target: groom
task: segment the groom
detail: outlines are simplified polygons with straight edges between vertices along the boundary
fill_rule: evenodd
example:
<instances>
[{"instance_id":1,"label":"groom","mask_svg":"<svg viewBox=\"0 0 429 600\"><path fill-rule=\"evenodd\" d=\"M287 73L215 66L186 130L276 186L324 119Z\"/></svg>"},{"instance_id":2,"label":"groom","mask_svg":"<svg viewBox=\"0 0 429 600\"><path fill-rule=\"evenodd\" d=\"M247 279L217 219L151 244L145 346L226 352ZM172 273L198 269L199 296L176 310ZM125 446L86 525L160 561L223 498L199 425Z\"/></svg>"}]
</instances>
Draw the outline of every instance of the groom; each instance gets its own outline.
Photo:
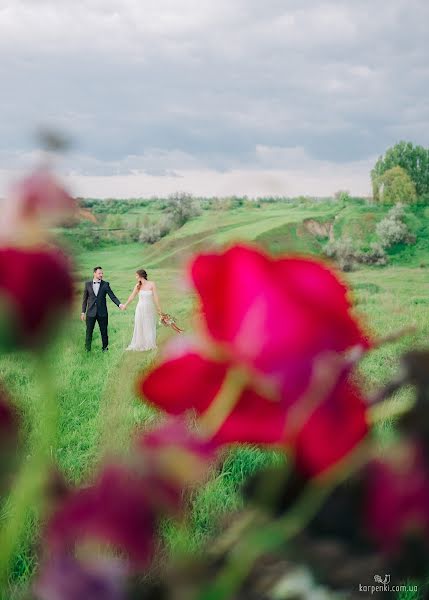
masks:
<instances>
[{"instance_id":1,"label":"groom","mask_svg":"<svg viewBox=\"0 0 429 600\"><path fill-rule=\"evenodd\" d=\"M102 340L102 352L108 351L108 314L106 300L107 293L112 300L122 311L125 308L111 290L109 282L103 281L103 270L99 266L94 268L93 275L93 281L86 281L83 296L81 320L86 322L86 336L85 347L87 351L91 351L93 332L96 321L98 322Z\"/></svg>"}]
</instances>

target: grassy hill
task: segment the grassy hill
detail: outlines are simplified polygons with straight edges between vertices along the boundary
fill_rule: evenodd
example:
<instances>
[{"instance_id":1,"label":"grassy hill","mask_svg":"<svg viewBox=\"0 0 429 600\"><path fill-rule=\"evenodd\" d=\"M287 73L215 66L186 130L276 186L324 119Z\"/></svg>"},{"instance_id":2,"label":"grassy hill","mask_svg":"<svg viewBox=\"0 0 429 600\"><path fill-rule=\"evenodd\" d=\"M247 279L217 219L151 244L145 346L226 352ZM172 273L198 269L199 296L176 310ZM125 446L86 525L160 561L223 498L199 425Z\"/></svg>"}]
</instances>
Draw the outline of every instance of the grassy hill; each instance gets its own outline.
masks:
<instances>
[{"instance_id":1,"label":"grassy hill","mask_svg":"<svg viewBox=\"0 0 429 600\"><path fill-rule=\"evenodd\" d=\"M235 240L254 241L273 253L294 252L316 254L321 254L328 239L350 238L359 249L367 250L372 242L376 241L376 225L387 215L390 206L372 203L365 199L352 199L348 201L297 199L273 201L208 201L200 203L200 213L153 245L141 245L146 265L154 267L166 264L180 266L191 253L202 249L225 244ZM101 201L94 201L91 209L96 219L95 223L87 221L62 232L77 248L86 247L94 249L137 241L139 233L151 224L157 224L169 211L168 201L151 200L112 201L107 201L107 206ZM408 245L399 245L389 250L390 263L407 266L425 263L429 250L429 206L414 205L405 208L406 222L416 242Z\"/></svg>"},{"instance_id":2,"label":"grassy hill","mask_svg":"<svg viewBox=\"0 0 429 600\"><path fill-rule=\"evenodd\" d=\"M190 315L194 300L183 284L183 269L188 258L195 252L241 240L256 243L275 253L292 252L320 254L330 236L347 235L367 246L374 237L376 224L388 211L388 207L369 205L362 201L345 202L301 200L297 201L246 203L242 206L208 206L197 216L153 245L126 241L127 230L148 218L155 221L165 214L165 203L157 201L140 204L131 202L121 209L122 224L106 242L106 217L116 212L94 212L98 222L78 225L60 232L75 249L78 289L83 281L90 278L94 265L102 265L116 295L124 301L132 290L135 270L144 267L158 284L163 309L176 315L179 323L189 332L193 326ZM79 319L81 290L77 290L74 317L66 324L52 352L51 368L56 378L60 408L61 430L53 455L72 481L82 481L89 477L95 464L107 453L127 451L130 432L136 425L143 426L157 418L155 411L141 402L135 394L135 379L156 360L156 353L124 353L132 334L134 307L123 314L110 304L110 352L101 354L98 331L94 337L93 352L89 355L83 351L84 326ZM376 335L385 335L411 323L417 325L417 334L380 349L365 360L362 368L369 389L379 386L396 370L399 353L406 348L426 343L429 333L429 279L425 265L429 263L429 209L424 206L407 209L407 222L416 237L416 244L392 249L389 267L365 267L344 275L353 290L357 311ZM240 504L239 488L248 475L277 456L254 448L239 448L231 452L221 471L194 496L191 524L192 534L185 544L197 548L215 528L218 515ZM28 431L35 437L44 425L38 421L37 403L40 392L35 364L28 356L12 355L0 359L0 376L14 393L25 416ZM16 583L27 579L34 568L32 541L37 534L36 515L28 516L26 534L16 555L12 579ZM95 231L99 232L92 249L83 249L79 242L83 227L89 240ZM172 547L183 543L175 530L167 527L165 536ZM391 436L392 423L384 422L380 427L380 444ZM159 332L160 347L173 333L162 328ZM407 400L406 394L402 392L396 397L399 403Z\"/></svg>"}]
</instances>

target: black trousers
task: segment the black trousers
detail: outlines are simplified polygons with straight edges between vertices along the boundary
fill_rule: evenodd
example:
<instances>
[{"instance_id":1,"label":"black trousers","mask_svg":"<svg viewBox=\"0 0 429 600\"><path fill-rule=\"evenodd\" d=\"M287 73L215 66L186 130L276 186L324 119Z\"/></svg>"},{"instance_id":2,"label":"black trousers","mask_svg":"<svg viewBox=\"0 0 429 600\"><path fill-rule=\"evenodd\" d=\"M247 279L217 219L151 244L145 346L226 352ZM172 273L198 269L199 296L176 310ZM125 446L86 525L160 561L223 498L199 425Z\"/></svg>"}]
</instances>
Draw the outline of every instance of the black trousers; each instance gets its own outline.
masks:
<instances>
[{"instance_id":1,"label":"black trousers","mask_svg":"<svg viewBox=\"0 0 429 600\"><path fill-rule=\"evenodd\" d=\"M87 351L91 350L92 339L95 323L98 322L100 330L102 341L102 345L103 349L108 347L108 315L102 317L98 315L94 316L95 317L89 316L86 317L86 337L85 346Z\"/></svg>"}]
</instances>

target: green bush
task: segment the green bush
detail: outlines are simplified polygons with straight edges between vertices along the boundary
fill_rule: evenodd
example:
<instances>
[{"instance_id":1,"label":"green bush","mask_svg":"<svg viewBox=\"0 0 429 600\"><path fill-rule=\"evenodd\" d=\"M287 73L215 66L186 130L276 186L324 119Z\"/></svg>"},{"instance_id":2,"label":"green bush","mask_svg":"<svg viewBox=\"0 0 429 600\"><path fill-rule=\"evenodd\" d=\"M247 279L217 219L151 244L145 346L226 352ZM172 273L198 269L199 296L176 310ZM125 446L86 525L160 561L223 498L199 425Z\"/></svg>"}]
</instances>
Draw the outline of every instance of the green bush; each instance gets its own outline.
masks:
<instances>
[{"instance_id":1,"label":"green bush","mask_svg":"<svg viewBox=\"0 0 429 600\"><path fill-rule=\"evenodd\" d=\"M178 227L182 227L186 222L200 213L200 210L192 196L185 193L176 193L168 197L167 205L167 209L171 216L174 222Z\"/></svg>"},{"instance_id":2,"label":"green bush","mask_svg":"<svg viewBox=\"0 0 429 600\"><path fill-rule=\"evenodd\" d=\"M415 184L407 173L402 167L396 166L383 173L375 182L378 189L377 195L382 203L389 204L395 204L399 202L412 203L416 201L417 197Z\"/></svg>"},{"instance_id":3,"label":"green bush","mask_svg":"<svg viewBox=\"0 0 429 600\"><path fill-rule=\"evenodd\" d=\"M107 215L104 222L104 227L107 229L123 229L124 227L124 223L123 219L120 214L116 213L112 213Z\"/></svg>"},{"instance_id":4,"label":"green bush","mask_svg":"<svg viewBox=\"0 0 429 600\"><path fill-rule=\"evenodd\" d=\"M173 218L171 214L166 214L161 217L157 223L151 223L147 217L145 219L145 223L143 228L140 233L138 240L143 243L153 244L157 242L162 238L167 235L176 228L176 225Z\"/></svg>"},{"instance_id":5,"label":"green bush","mask_svg":"<svg viewBox=\"0 0 429 600\"><path fill-rule=\"evenodd\" d=\"M337 240L331 240L325 245L324 252L327 257L332 258L336 261L341 270L346 272L354 269L359 253L356 249L351 238L349 237L344 237Z\"/></svg>"},{"instance_id":6,"label":"green bush","mask_svg":"<svg viewBox=\"0 0 429 600\"><path fill-rule=\"evenodd\" d=\"M389 211L385 218L378 223L376 227L376 232L380 246L385 249L387 249L397 244L404 243L406 244L415 242L415 237L411 235L408 227L405 221L405 210L402 204L398 203Z\"/></svg>"},{"instance_id":7,"label":"green bush","mask_svg":"<svg viewBox=\"0 0 429 600\"><path fill-rule=\"evenodd\" d=\"M385 266L388 262L388 258L384 248L379 242L372 242L369 249L365 252L359 252L356 257L357 262L364 264L370 265Z\"/></svg>"},{"instance_id":8,"label":"green bush","mask_svg":"<svg viewBox=\"0 0 429 600\"><path fill-rule=\"evenodd\" d=\"M157 242L162 238L159 226L156 224L151 224L143 229L140 234L139 239L141 243L153 244Z\"/></svg>"}]
</instances>

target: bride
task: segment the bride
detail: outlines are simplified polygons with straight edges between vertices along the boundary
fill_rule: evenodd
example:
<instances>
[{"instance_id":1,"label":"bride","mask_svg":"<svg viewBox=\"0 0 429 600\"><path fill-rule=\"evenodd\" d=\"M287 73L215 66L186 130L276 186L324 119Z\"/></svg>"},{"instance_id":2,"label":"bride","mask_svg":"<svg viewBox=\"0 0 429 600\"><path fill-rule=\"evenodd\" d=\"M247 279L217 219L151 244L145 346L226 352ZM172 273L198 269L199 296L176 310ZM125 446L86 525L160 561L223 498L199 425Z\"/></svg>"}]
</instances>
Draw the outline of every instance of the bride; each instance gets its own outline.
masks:
<instances>
[{"instance_id":1,"label":"bride","mask_svg":"<svg viewBox=\"0 0 429 600\"><path fill-rule=\"evenodd\" d=\"M147 274L145 270L141 269L136 272L137 283L125 304L126 309L138 294L139 298L135 313L134 331L131 343L126 350L144 351L156 349L156 317L155 306L160 315L161 311L159 300L155 283L147 280Z\"/></svg>"}]
</instances>

